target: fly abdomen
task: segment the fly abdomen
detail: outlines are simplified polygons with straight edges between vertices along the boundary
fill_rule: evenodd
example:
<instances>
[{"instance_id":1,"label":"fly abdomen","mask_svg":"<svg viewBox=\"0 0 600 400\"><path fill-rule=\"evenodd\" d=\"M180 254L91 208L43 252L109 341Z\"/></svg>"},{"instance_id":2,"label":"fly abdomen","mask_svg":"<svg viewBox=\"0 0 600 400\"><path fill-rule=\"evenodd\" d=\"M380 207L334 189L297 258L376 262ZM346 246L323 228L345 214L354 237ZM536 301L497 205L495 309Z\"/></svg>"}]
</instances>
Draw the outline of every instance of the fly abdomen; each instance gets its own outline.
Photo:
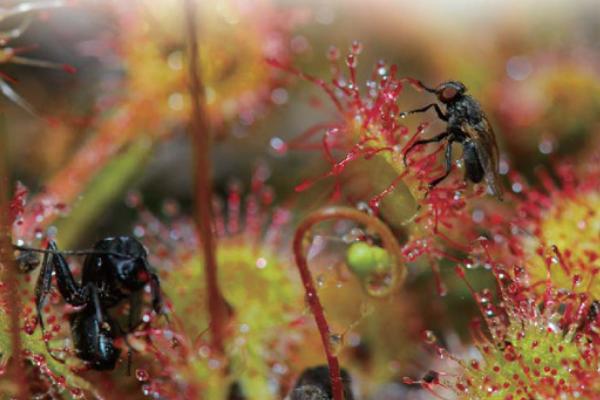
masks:
<instances>
[{"instance_id":1,"label":"fly abdomen","mask_svg":"<svg viewBox=\"0 0 600 400\"><path fill-rule=\"evenodd\" d=\"M463 152L463 159L465 163L465 174L468 179L475 183L481 182L484 176L484 171L481 163L477 154L477 149L475 144L470 140L468 139L464 141Z\"/></svg>"}]
</instances>

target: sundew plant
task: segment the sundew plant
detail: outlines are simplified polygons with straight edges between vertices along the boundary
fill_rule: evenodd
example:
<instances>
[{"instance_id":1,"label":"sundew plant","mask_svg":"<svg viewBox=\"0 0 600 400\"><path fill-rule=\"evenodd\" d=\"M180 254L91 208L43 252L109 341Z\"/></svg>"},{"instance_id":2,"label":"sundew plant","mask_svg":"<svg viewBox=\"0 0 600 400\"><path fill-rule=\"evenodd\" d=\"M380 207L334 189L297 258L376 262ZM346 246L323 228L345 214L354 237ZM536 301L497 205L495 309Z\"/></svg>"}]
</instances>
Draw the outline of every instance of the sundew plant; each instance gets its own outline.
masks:
<instances>
[{"instance_id":1,"label":"sundew plant","mask_svg":"<svg viewBox=\"0 0 600 400\"><path fill-rule=\"evenodd\" d=\"M532 1L482 2L387 1L165 0L9 0L0 5L0 399L382 400L461 399L535 400L600 399L600 57L597 6L593 1L540 3Z\"/></svg>"}]
</instances>

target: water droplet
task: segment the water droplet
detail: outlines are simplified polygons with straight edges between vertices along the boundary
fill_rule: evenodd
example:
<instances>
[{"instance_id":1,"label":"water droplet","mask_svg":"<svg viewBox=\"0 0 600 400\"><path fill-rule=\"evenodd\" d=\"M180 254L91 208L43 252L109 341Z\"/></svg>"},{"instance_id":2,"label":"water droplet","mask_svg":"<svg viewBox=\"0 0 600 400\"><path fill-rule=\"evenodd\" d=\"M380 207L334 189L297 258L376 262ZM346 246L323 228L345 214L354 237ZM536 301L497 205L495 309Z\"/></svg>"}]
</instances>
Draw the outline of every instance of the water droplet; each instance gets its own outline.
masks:
<instances>
[{"instance_id":1,"label":"water droplet","mask_svg":"<svg viewBox=\"0 0 600 400\"><path fill-rule=\"evenodd\" d=\"M126 196L125 201L127 206L131 208L133 208L137 207L141 204L142 200L141 195L138 191L129 191Z\"/></svg>"},{"instance_id":2,"label":"water droplet","mask_svg":"<svg viewBox=\"0 0 600 400\"><path fill-rule=\"evenodd\" d=\"M148 381L150 376L149 375L148 371L144 369L136 369L135 374L137 380L141 382L143 382Z\"/></svg>"},{"instance_id":3,"label":"water droplet","mask_svg":"<svg viewBox=\"0 0 600 400\"><path fill-rule=\"evenodd\" d=\"M342 334L332 333L329 337L329 345L330 349L334 355L338 356L343 349L344 345L344 335Z\"/></svg>"},{"instance_id":4,"label":"water droplet","mask_svg":"<svg viewBox=\"0 0 600 400\"><path fill-rule=\"evenodd\" d=\"M184 97L182 93L176 92L177 93L172 93L168 98L168 105L171 109L176 110L182 110L184 106Z\"/></svg>"},{"instance_id":5,"label":"water droplet","mask_svg":"<svg viewBox=\"0 0 600 400\"><path fill-rule=\"evenodd\" d=\"M357 59L355 55L353 54L349 54L346 58L346 63L349 68L356 68L357 64Z\"/></svg>"},{"instance_id":6,"label":"water droplet","mask_svg":"<svg viewBox=\"0 0 600 400\"><path fill-rule=\"evenodd\" d=\"M352 54L357 55L358 55L362 52L363 48L363 44L360 41L356 40L352 42L351 49Z\"/></svg>"},{"instance_id":7,"label":"water droplet","mask_svg":"<svg viewBox=\"0 0 600 400\"><path fill-rule=\"evenodd\" d=\"M297 35L292 38L290 42L290 46L293 52L298 54L307 51L311 48L309 41L305 37L301 35Z\"/></svg>"},{"instance_id":8,"label":"water droplet","mask_svg":"<svg viewBox=\"0 0 600 400\"><path fill-rule=\"evenodd\" d=\"M509 172L510 168L510 167L507 161L505 160L500 160L499 165L499 172L501 175L505 175Z\"/></svg>"},{"instance_id":9,"label":"water droplet","mask_svg":"<svg viewBox=\"0 0 600 400\"><path fill-rule=\"evenodd\" d=\"M285 104L288 100L288 91L283 88L275 88L271 93L271 101L275 104L280 105Z\"/></svg>"},{"instance_id":10,"label":"water droplet","mask_svg":"<svg viewBox=\"0 0 600 400\"><path fill-rule=\"evenodd\" d=\"M331 61L336 61L338 60L340 56L340 52L338 48L334 46L330 46L327 53L327 58Z\"/></svg>"},{"instance_id":11,"label":"water droplet","mask_svg":"<svg viewBox=\"0 0 600 400\"><path fill-rule=\"evenodd\" d=\"M279 155L285 155L287 151L288 147L287 145L281 138L277 137L273 137L270 141L270 145L273 150Z\"/></svg>"},{"instance_id":12,"label":"water droplet","mask_svg":"<svg viewBox=\"0 0 600 400\"><path fill-rule=\"evenodd\" d=\"M436 343L437 339L436 335L430 330L427 330L423 332L423 340L424 340L426 344L432 344Z\"/></svg>"},{"instance_id":13,"label":"water droplet","mask_svg":"<svg viewBox=\"0 0 600 400\"><path fill-rule=\"evenodd\" d=\"M413 385L419 383L411 378L407 377L403 377L402 380L403 383L407 385Z\"/></svg>"},{"instance_id":14,"label":"water droplet","mask_svg":"<svg viewBox=\"0 0 600 400\"><path fill-rule=\"evenodd\" d=\"M548 139L544 139L538 144L538 148L541 154L551 154L554 148L554 145L552 141Z\"/></svg>"},{"instance_id":15,"label":"water droplet","mask_svg":"<svg viewBox=\"0 0 600 400\"><path fill-rule=\"evenodd\" d=\"M404 119L410 114L407 112L402 112L400 113L399 114L399 118Z\"/></svg>"},{"instance_id":16,"label":"water droplet","mask_svg":"<svg viewBox=\"0 0 600 400\"><path fill-rule=\"evenodd\" d=\"M139 238L143 237L145 235L145 231L144 227L140 225L136 225L133 230L134 236L138 237Z\"/></svg>"},{"instance_id":17,"label":"water droplet","mask_svg":"<svg viewBox=\"0 0 600 400\"><path fill-rule=\"evenodd\" d=\"M362 229L358 228L353 228L350 232L342 236L342 239L344 242L349 244L360 240L365 237L365 233Z\"/></svg>"},{"instance_id":18,"label":"water droplet","mask_svg":"<svg viewBox=\"0 0 600 400\"><path fill-rule=\"evenodd\" d=\"M527 78L533 71L533 67L531 63L527 57L521 56L513 56L507 61L506 66L506 74L512 79L517 81L521 81Z\"/></svg>"},{"instance_id":19,"label":"water droplet","mask_svg":"<svg viewBox=\"0 0 600 400\"><path fill-rule=\"evenodd\" d=\"M484 211L483 211L480 209L475 209L472 214L472 218L473 222L478 223L479 223L483 222L485 215Z\"/></svg>"},{"instance_id":20,"label":"water droplet","mask_svg":"<svg viewBox=\"0 0 600 400\"><path fill-rule=\"evenodd\" d=\"M265 258L261 257L257 259L255 264L258 269L264 269L267 265L267 261Z\"/></svg>"},{"instance_id":21,"label":"water droplet","mask_svg":"<svg viewBox=\"0 0 600 400\"><path fill-rule=\"evenodd\" d=\"M182 51L178 50L171 52L167 57L167 63L170 69L175 70L181 70L183 67L183 55Z\"/></svg>"},{"instance_id":22,"label":"water droplet","mask_svg":"<svg viewBox=\"0 0 600 400\"><path fill-rule=\"evenodd\" d=\"M325 282L325 277L321 274L319 274L316 278L316 282L318 287L321 288L324 286Z\"/></svg>"}]
</instances>

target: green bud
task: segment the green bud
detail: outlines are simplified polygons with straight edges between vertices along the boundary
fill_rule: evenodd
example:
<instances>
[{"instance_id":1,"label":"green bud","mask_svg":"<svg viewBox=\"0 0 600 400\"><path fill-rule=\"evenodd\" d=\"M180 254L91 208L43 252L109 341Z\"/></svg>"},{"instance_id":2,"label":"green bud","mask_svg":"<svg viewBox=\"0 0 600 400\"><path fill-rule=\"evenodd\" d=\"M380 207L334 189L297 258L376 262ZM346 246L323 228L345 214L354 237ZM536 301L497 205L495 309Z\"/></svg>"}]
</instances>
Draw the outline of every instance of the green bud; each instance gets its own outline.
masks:
<instances>
[{"instance_id":1,"label":"green bud","mask_svg":"<svg viewBox=\"0 0 600 400\"><path fill-rule=\"evenodd\" d=\"M382 247L370 245L365 242L355 242L349 246L346 255L346 262L350 270L360 278L365 278L372 274L384 274L390 271L391 265L391 258L388 252Z\"/></svg>"}]
</instances>

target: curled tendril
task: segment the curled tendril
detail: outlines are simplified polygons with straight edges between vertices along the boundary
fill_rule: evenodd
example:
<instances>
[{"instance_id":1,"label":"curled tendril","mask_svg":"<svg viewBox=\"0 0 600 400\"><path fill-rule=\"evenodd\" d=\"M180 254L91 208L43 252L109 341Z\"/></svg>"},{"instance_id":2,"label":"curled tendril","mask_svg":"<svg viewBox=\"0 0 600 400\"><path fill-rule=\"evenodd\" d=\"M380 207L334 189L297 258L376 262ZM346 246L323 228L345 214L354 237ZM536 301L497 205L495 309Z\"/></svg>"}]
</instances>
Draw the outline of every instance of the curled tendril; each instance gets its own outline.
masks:
<instances>
[{"instance_id":1,"label":"curled tendril","mask_svg":"<svg viewBox=\"0 0 600 400\"><path fill-rule=\"evenodd\" d=\"M390 274L388 284L385 289L376 291L369 294L378 297L386 297L399 285L404 282L407 273L406 268L401 262L402 258L401 248L390 229L379 219L353 208L337 206L333 206L320 209L308 215L301 223L294 234L293 248L296 264L303 282L308 303L318 328L322 340L328 363L333 395L333 400L343 400L343 387L340 374L339 361L330 347L330 340L331 332L327 321L325 317L323 308L318 296L308 264L304 249L306 233L310 231L314 225L331 220L351 220L364 226L381 238L384 248L390 253L393 266L390 270Z\"/></svg>"}]
</instances>

